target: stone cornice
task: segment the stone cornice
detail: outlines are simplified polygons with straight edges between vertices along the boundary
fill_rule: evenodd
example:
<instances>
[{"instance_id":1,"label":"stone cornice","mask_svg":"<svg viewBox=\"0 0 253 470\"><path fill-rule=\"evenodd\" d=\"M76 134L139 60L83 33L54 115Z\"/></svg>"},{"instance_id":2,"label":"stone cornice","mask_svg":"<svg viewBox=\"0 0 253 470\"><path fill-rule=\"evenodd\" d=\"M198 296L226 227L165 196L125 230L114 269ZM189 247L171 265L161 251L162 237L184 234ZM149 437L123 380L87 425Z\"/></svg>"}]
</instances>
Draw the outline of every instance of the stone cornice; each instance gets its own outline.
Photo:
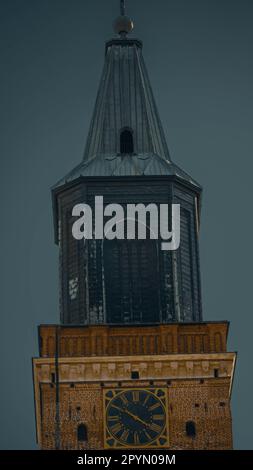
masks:
<instances>
[{"instance_id":1,"label":"stone cornice","mask_svg":"<svg viewBox=\"0 0 253 470\"><path fill-rule=\"evenodd\" d=\"M215 377L215 369L218 377L227 377L232 379L236 356L236 353L220 353L216 354L160 355L152 356L121 356L99 357L85 357L59 358L59 373L60 381L65 382L95 381L130 380L132 370L138 371L140 379L145 380L168 379L211 378ZM55 367L55 363L54 358L38 358L34 360L34 366L39 376L39 381L46 382L51 381L50 375Z\"/></svg>"}]
</instances>

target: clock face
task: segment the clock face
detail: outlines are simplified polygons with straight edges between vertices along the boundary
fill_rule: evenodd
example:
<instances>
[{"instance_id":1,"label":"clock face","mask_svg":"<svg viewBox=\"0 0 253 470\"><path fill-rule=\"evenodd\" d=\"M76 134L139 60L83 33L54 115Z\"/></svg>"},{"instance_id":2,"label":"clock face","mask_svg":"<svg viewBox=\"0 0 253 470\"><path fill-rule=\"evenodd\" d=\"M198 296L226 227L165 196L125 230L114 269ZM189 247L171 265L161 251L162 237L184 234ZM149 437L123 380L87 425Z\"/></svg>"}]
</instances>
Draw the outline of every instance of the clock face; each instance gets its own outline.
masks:
<instances>
[{"instance_id":1,"label":"clock face","mask_svg":"<svg viewBox=\"0 0 253 470\"><path fill-rule=\"evenodd\" d=\"M106 447L150 447L161 447L167 445L166 402L166 392L162 389L136 389L116 390L110 390L105 392L105 414L106 428L105 433Z\"/></svg>"}]
</instances>

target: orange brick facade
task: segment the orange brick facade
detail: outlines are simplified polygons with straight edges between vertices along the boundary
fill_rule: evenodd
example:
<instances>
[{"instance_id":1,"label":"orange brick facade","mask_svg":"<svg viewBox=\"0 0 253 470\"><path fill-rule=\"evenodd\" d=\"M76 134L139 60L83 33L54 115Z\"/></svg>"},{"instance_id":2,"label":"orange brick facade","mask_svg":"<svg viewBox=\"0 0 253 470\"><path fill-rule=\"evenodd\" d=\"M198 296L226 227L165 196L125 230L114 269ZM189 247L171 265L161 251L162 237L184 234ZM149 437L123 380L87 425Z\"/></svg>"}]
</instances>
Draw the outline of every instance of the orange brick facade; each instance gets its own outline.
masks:
<instances>
[{"instance_id":1,"label":"orange brick facade","mask_svg":"<svg viewBox=\"0 0 253 470\"><path fill-rule=\"evenodd\" d=\"M226 352L226 345L228 329L228 323L213 322L215 323L187 324L179 323L167 325L151 326L132 326L116 327L102 326L72 327L64 326L58 327L59 337L59 356L88 356L121 355L154 354L208 353L222 352ZM52 325L43 325L39 327L40 349L40 355L43 357L53 357L55 354L55 348L56 326Z\"/></svg>"},{"instance_id":2,"label":"orange brick facade","mask_svg":"<svg viewBox=\"0 0 253 470\"><path fill-rule=\"evenodd\" d=\"M232 449L232 424L230 408L230 398L235 362L235 354L226 352L226 343L228 323L211 323L180 325L167 325L148 327L65 327L45 326L40 327L40 358L33 360L38 443L42 449L54 449L57 432L61 449L105 449L105 429L104 394L106 390L117 389L156 389L160 387L167 392L168 449ZM87 429L87 441L83 442L78 441L78 426L83 422ZM194 423L196 434L190 437L187 433L187 426L189 422ZM56 420L56 387L58 387L59 405L58 417ZM55 359L56 347L56 331L58 336L58 350L59 358ZM138 379L132 379L132 371L138 372ZM56 384L56 372L58 372L59 380Z\"/></svg>"}]
</instances>

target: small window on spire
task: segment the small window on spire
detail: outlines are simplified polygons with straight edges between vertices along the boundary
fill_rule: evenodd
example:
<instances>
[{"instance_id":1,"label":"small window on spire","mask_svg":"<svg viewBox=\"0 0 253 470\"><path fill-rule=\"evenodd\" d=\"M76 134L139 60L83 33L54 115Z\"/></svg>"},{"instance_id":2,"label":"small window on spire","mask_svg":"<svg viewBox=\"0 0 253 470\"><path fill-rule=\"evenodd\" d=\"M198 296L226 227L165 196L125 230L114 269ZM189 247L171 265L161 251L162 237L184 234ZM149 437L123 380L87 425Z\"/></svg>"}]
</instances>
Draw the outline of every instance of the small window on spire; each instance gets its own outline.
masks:
<instances>
[{"instance_id":1,"label":"small window on spire","mask_svg":"<svg viewBox=\"0 0 253 470\"><path fill-rule=\"evenodd\" d=\"M132 154L134 151L133 137L133 133L131 129L123 129L120 134L120 153L123 154Z\"/></svg>"}]
</instances>

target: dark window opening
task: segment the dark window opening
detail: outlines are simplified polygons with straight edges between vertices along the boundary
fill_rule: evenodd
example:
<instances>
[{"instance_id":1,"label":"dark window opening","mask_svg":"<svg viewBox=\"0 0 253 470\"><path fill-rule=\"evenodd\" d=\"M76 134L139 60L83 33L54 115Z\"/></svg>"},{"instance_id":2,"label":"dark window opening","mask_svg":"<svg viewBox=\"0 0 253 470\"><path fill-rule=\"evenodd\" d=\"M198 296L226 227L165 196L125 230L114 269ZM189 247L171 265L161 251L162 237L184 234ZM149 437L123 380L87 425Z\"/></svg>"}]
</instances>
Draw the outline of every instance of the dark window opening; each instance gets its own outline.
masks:
<instances>
[{"instance_id":1,"label":"dark window opening","mask_svg":"<svg viewBox=\"0 0 253 470\"><path fill-rule=\"evenodd\" d=\"M196 435L196 427L194 422L193 421L189 421L187 422L186 423L186 433L188 437L195 437Z\"/></svg>"},{"instance_id":2,"label":"dark window opening","mask_svg":"<svg viewBox=\"0 0 253 470\"><path fill-rule=\"evenodd\" d=\"M148 383L152 386L154 385L154 381L153 380Z\"/></svg>"},{"instance_id":3,"label":"dark window opening","mask_svg":"<svg viewBox=\"0 0 253 470\"><path fill-rule=\"evenodd\" d=\"M87 428L85 424L80 424L77 429L77 433L78 441L82 441L83 442L88 441L87 430Z\"/></svg>"},{"instance_id":4,"label":"dark window opening","mask_svg":"<svg viewBox=\"0 0 253 470\"><path fill-rule=\"evenodd\" d=\"M195 408L199 408L200 404L199 406L199 403L195 403Z\"/></svg>"},{"instance_id":5,"label":"dark window opening","mask_svg":"<svg viewBox=\"0 0 253 470\"><path fill-rule=\"evenodd\" d=\"M208 410L208 404L206 402L204 406L205 408L206 413Z\"/></svg>"},{"instance_id":6,"label":"dark window opening","mask_svg":"<svg viewBox=\"0 0 253 470\"><path fill-rule=\"evenodd\" d=\"M51 382L54 383L55 383L55 373L51 373Z\"/></svg>"},{"instance_id":7,"label":"dark window opening","mask_svg":"<svg viewBox=\"0 0 253 470\"><path fill-rule=\"evenodd\" d=\"M74 388L75 386L74 382L73 384L72 382L70 385L70 388Z\"/></svg>"},{"instance_id":8,"label":"dark window opening","mask_svg":"<svg viewBox=\"0 0 253 470\"><path fill-rule=\"evenodd\" d=\"M158 258L156 244L154 240L115 240L104 240L104 266L105 282L106 304L107 317L108 323L115 324L119 323L123 324L140 323L158 323L160 314L159 307L159 295Z\"/></svg>"},{"instance_id":9,"label":"dark window opening","mask_svg":"<svg viewBox=\"0 0 253 470\"><path fill-rule=\"evenodd\" d=\"M222 407L224 407L226 405L225 402L221 402L218 404Z\"/></svg>"},{"instance_id":10,"label":"dark window opening","mask_svg":"<svg viewBox=\"0 0 253 470\"><path fill-rule=\"evenodd\" d=\"M132 371L131 374L131 378L134 380L139 379L139 372L137 371Z\"/></svg>"},{"instance_id":11,"label":"dark window opening","mask_svg":"<svg viewBox=\"0 0 253 470\"><path fill-rule=\"evenodd\" d=\"M214 369L214 377L217 378L219 377L219 369Z\"/></svg>"},{"instance_id":12,"label":"dark window opening","mask_svg":"<svg viewBox=\"0 0 253 470\"><path fill-rule=\"evenodd\" d=\"M204 379L200 379L200 384L204 384Z\"/></svg>"},{"instance_id":13,"label":"dark window opening","mask_svg":"<svg viewBox=\"0 0 253 470\"><path fill-rule=\"evenodd\" d=\"M128 129L125 129L121 131L120 138L120 153L123 154L131 154L134 152L133 135L132 131Z\"/></svg>"}]
</instances>

